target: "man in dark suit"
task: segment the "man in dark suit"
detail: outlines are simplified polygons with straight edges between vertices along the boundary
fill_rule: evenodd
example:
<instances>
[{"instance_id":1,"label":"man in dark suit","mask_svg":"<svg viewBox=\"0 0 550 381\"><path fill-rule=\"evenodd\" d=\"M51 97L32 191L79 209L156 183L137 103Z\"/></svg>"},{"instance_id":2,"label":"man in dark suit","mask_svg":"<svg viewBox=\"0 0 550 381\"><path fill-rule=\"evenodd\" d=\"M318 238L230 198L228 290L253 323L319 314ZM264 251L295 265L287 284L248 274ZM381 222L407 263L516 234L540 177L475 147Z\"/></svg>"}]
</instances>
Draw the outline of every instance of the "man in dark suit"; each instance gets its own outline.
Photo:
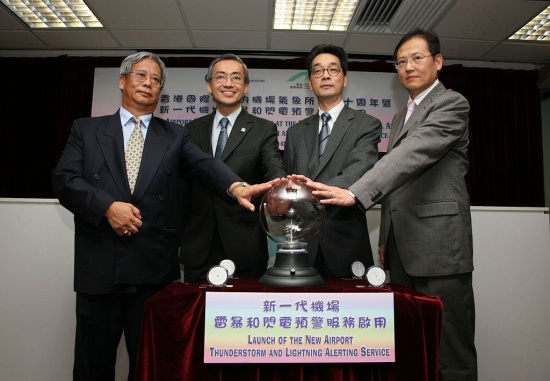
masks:
<instances>
[{"instance_id":1,"label":"man in dark suit","mask_svg":"<svg viewBox=\"0 0 550 381\"><path fill-rule=\"evenodd\" d=\"M55 170L54 187L61 204L74 214L75 230L75 262L74 287L77 294L76 308L77 322L73 376L75 380L113 380L118 343L124 331L130 366L128 380L134 380L141 319L145 301L156 291L179 278L179 263L177 253L183 220L181 212L182 206L181 177L198 182L221 198L233 196L245 207L252 210L251 198L268 189L270 184L248 186L224 164L204 153L190 139L186 128L153 116L166 76L165 65L155 54L140 52L126 58L120 67L119 87L122 93L122 107L113 115L76 120L63 153Z\"/></svg>"},{"instance_id":2,"label":"man in dark suit","mask_svg":"<svg viewBox=\"0 0 550 381\"><path fill-rule=\"evenodd\" d=\"M438 81L438 71L442 68L443 58L440 52L440 41L435 33L416 29L405 35L395 49L394 56L400 82L409 92L409 106L396 114L393 120L387 153L379 162L348 190L311 183L316 195L328 198L321 203L346 206L357 203L367 209L382 200L382 214L379 245L380 260L389 268L391 282L403 284L425 293L438 296L444 304L439 367L440 381L477 381L477 356L474 343L475 321L475 308L472 284L473 258L472 230L469 199L465 179L469 164L467 153L469 103L461 94L446 88Z\"/></svg>"},{"instance_id":3,"label":"man in dark suit","mask_svg":"<svg viewBox=\"0 0 550 381\"><path fill-rule=\"evenodd\" d=\"M215 58L209 67L206 79L206 87L216 103L216 112L193 121L187 125L191 137L208 155L216 155L244 180L250 183L260 183L286 176L278 146L276 125L272 122L251 115L240 106L249 85L249 75L247 67L237 55L225 54ZM266 272L268 258L267 237L260 225L259 216L238 206L225 203L202 185L194 184L189 202L187 221L184 229L181 247L181 260L184 265L184 282L194 282L205 279L208 270L224 259L230 259L235 263L237 276L259 277ZM220 139L226 141L224 147L218 147ZM222 126L226 119L227 123L222 133Z\"/></svg>"},{"instance_id":4,"label":"man in dark suit","mask_svg":"<svg viewBox=\"0 0 550 381\"><path fill-rule=\"evenodd\" d=\"M288 129L283 158L288 173L299 174L316 181L344 188L348 187L375 164L378 158L377 146L380 140L381 122L372 116L352 109L344 104L342 93L347 84L347 71L348 57L342 48L331 45L318 45L313 48L307 57L307 63L309 78L308 83L318 100L319 112L307 118ZM338 206L327 206L325 224L322 230L307 246L311 264L325 277L351 277L350 266L354 261L361 261L367 268L373 264L373 260L365 213L356 208L345 208Z\"/></svg>"}]
</instances>

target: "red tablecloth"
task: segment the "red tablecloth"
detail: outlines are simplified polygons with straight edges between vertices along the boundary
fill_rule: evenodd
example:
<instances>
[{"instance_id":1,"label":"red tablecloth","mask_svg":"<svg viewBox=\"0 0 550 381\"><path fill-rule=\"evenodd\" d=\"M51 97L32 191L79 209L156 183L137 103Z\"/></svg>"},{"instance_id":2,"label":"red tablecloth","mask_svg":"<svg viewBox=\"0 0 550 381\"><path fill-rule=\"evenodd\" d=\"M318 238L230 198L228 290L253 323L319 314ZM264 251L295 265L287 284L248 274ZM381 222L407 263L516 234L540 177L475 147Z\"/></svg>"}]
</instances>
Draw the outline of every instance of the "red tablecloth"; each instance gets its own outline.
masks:
<instances>
[{"instance_id":1,"label":"red tablecloth","mask_svg":"<svg viewBox=\"0 0 550 381\"><path fill-rule=\"evenodd\" d=\"M363 380L420 381L437 381L437 372L439 340L441 326L442 304L438 298L425 295L398 285L390 284L381 289L366 287L357 289L356 284L365 284L365 280L350 280L326 279L323 287L260 287L258 279L244 279L230 279L231 288L215 287L205 287L201 284L174 283L161 290L146 303L138 359L137 381L208 380L258 381L263 380L303 381L307 380L348 381ZM396 363L335 363L299 364L203 364L205 291L230 292L392 292L394 296L395 318Z\"/></svg>"}]
</instances>

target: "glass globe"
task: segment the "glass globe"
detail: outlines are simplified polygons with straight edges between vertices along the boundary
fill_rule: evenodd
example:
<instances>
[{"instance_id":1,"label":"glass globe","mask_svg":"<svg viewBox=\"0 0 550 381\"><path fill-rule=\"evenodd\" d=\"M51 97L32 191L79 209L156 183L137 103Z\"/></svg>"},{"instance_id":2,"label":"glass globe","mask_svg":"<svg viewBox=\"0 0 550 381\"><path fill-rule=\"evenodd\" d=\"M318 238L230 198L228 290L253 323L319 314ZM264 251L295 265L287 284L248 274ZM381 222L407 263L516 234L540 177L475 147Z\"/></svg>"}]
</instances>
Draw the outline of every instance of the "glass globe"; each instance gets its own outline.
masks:
<instances>
[{"instance_id":1,"label":"glass globe","mask_svg":"<svg viewBox=\"0 0 550 381\"><path fill-rule=\"evenodd\" d=\"M262 198L259 210L261 223L264 230L271 239L279 244L286 244L290 246L304 245L314 237L321 229L323 225L325 216L325 208L316 197L313 196L310 189L306 187L305 183L288 179L283 179L267 193Z\"/></svg>"}]
</instances>

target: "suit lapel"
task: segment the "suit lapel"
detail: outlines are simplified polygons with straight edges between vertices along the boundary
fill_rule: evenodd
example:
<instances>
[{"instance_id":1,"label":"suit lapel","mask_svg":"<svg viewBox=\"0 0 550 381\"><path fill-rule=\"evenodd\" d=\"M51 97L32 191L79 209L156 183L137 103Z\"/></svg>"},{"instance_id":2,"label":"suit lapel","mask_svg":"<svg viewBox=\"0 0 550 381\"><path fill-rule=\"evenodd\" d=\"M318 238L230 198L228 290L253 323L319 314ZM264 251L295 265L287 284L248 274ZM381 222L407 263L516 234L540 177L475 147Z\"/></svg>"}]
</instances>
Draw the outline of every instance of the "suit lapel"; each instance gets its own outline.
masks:
<instances>
[{"instance_id":1,"label":"suit lapel","mask_svg":"<svg viewBox=\"0 0 550 381\"><path fill-rule=\"evenodd\" d=\"M322 156L319 161L319 166L318 164L317 170L313 177L314 178L320 173L327 164L331 158L335 153L343 138L347 130L352 123L354 118L353 113L349 107L345 106L340 113L337 119L334 124L327 142L325 150Z\"/></svg>"},{"instance_id":2,"label":"suit lapel","mask_svg":"<svg viewBox=\"0 0 550 381\"><path fill-rule=\"evenodd\" d=\"M135 187L133 197L136 201L142 198L152 181L158 168L164 157L170 142L170 137L162 124L153 116L149 125L145 142L140 168Z\"/></svg>"},{"instance_id":3,"label":"suit lapel","mask_svg":"<svg viewBox=\"0 0 550 381\"><path fill-rule=\"evenodd\" d=\"M124 142L119 111L109 118L106 128L97 135L98 142L106 163L112 176L114 182L122 195L124 195L125 200L128 201L130 197L130 190L128 182L124 154Z\"/></svg>"},{"instance_id":4,"label":"suit lapel","mask_svg":"<svg viewBox=\"0 0 550 381\"><path fill-rule=\"evenodd\" d=\"M318 152L319 141L318 143L319 127L319 113L317 113L313 116L305 120L305 125L303 130L305 146L304 159L307 160L308 166L308 177L314 179L314 175L317 171L318 165L318 156L319 156Z\"/></svg>"},{"instance_id":5,"label":"suit lapel","mask_svg":"<svg viewBox=\"0 0 550 381\"><path fill-rule=\"evenodd\" d=\"M249 114L243 109L239 114L232 128L222 155L220 159L223 161L232 153L250 131L253 127L253 124Z\"/></svg>"},{"instance_id":6,"label":"suit lapel","mask_svg":"<svg viewBox=\"0 0 550 381\"><path fill-rule=\"evenodd\" d=\"M413 113L403 126L403 122L408 108L406 108L396 115L394 123L403 128L398 128L394 135L393 127L389 137L388 148L388 152L402 139L403 139L410 130L416 129L418 124L425 119L428 107L432 104L434 100L444 93L446 89L442 83L440 83L430 91L416 108Z\"/></svg>"},{"instance_id":7,"label":"suit lapel","mask_svg":"<svg viewBox=\"0 0 550 381\"><path fill-rule=\"evenodd\" d=\"M388 145L387 152L390 152L393 147L398 140L398 137L402 135L404 128L403 124L407 109L401 111L395 116L390 134L388 141Z\"/></svg>"},{"instance_id":8,"label":"suit lapel","mask_svg":"<svg viewBox=\"0 0 550 381\"><path fill-rule=\"evenodd\" d=\"M417 106L415 110L409 118L406 123L402 124L406 115L407 110L406 106L402 112L403 114L403 120L399 125L403 126L399 131L396 142L406 135L408 131L415 127L423 115L424 113L421 111L426 107L422 107L422 103L427 99L427 96L421 103L421 104Z\"/></svg>"},{"instance_id":9,"label":"suit lapel","mask_svg":"<svg viewBox=\"0 0 550 381\"><path fill-rule=\"evenodd\" d=\"M212 113L202 120L202 124L198 130L199 140L197 143L202 149L204 152L209 153L213 156L212 145L212 136L213 124L215 113Z\"/></svg>"}]
</instances>

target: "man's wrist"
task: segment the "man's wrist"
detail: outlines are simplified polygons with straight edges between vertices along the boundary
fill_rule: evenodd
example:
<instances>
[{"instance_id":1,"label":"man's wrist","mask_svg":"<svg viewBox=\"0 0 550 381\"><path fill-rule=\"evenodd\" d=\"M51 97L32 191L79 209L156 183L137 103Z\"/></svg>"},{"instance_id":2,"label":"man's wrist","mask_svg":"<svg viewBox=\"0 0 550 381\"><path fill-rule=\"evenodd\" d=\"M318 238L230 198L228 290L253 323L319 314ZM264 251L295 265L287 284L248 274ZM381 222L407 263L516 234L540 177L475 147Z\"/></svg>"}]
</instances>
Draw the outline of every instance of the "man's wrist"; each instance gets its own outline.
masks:
<instances>
[{"instance_id":1,"label":"man's wrist","mask_svg":"<svg viewBox=\"0 0 550 381\"><path fill-rule=\"evenodd\" d=\"M229 188L228 192L231 197L235 198L233 194L233 192L237 189L241 187L247 187L251 185L244 181L243 182L239 182Z\"/></svg>"},{"instance_id":2,"label":"man's wrist","mask_svg":"<svg viewBox=\"0 0 550 381\"><path fill-rule=\"evenodd\" d=\"M358 202L357 198L353 192L349 189L348 188L348 193L352 198L354 202L354 204L358 204Z\"/></svg>"}]
</instances>

